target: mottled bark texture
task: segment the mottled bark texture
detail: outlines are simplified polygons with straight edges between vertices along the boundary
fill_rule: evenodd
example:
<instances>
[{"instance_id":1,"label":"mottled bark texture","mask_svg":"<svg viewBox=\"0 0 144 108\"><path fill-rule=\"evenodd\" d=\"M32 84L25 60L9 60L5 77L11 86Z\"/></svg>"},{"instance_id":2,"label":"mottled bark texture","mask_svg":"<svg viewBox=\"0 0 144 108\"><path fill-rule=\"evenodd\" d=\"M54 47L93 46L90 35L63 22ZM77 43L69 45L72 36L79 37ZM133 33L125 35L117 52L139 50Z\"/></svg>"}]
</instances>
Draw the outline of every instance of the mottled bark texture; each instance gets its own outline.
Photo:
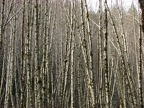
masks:
<instances>
[{"instance_id":1,"label":"mottled bark texture","mask_svg":"<svg viewBox=\"0 0 144 108\"><path fill-rule=\"evenodd\" d=\"M140 68L139 75L139 94L140 98L139 101L140 99L140 104L141 108L143 108L144 107L143 102L143 86L142 82L143 76L142 78L143 74L142 65L143 65L142 58L143 60L142 55L142 51L143 41L141 32L141 28L140 31L139 44L139 52L140 50L139 58L140 62L139 60L139 70ZM142 18L142 29L144 33L144 0L139 0L139 2L142 13L141 20Z\"/></svg>"},{"instance_id":2,"label":"mottled bark texture","mask_svg":"<svg viewBox=\"0 0 144 108\"><path fill-rule=\"evenodd\" d=\"M139 0L140 7L142 12L142 29L144 33L144 0Z\"/></svg>"}]
</instances>

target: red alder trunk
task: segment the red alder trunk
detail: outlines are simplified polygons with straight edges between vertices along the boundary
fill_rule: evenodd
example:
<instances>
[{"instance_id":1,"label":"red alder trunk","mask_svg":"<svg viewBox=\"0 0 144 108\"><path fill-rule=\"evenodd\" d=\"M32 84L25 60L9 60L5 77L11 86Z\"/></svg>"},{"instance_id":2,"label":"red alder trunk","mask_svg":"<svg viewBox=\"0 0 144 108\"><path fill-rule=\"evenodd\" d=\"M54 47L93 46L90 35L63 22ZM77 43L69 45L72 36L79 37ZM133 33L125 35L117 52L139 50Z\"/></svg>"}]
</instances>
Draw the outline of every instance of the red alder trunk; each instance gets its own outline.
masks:
<instances>
[{"instance_id":1,"label":"red alder trunk","mask_svg":"<svg viewBox=\"0 0 144 108\"><path fill-rule=\"evenodd\" d=\"M142 29L144 33L144 0L139 0L140 7L142 12Z\"/></svg>"},{"instance_id":2,"label":"red alder trunk","mask_svg":"<svg viewBox=\"0 0 144 108\"><path fill-rule=\"evenodd\" d=\"M141 108L144 108L143 101L143 86L142 82L143 76L143 71L142 67L143 69L142 64L143 66L142 58L143 60L142 55L142 49L143 41L141 33L140 32L139 45L139 49L140 53L139 58L140 62L139 60L139 69L140 67L139 76L139 90L140 100L140 104ZM141 17L142 21L142 29L144 34L144 0L139 0L139 2L142 13Z\"/></svg>"}]
</instances>

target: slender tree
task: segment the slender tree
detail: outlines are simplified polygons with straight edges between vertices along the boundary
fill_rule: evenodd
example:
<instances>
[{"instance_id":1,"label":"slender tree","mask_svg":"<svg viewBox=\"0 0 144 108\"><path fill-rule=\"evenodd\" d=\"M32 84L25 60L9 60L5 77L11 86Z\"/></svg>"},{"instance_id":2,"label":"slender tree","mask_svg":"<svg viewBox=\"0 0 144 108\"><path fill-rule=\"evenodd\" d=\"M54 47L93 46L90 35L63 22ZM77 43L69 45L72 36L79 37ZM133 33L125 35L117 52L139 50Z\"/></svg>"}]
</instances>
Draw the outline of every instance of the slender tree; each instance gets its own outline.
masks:
<instances>
[{"instance_id":1,"label":"slender tree","mask_svg":"<svg viewBox=\"0 0 144 108\"><path fill-rule=\"evenodd\" d=\"M143 65L142 58L143 60L142 55L142 45L143 41L141 40L143 40L142 33L141 34L142 30L144 33L144 1L143 0L139 0L139 2L142 13L141 20L142 18L142 24L140 28L140 32L139 43L139 53L140 51L139 58L139 89L140 103L141 108L143 108L144 104L143 101L143 85L142 87L143 83L142 85L143 73L142 75L143 71L142 73L143 69L141 68L143 68L142 63Z\"/></svg>"}]
</instances>

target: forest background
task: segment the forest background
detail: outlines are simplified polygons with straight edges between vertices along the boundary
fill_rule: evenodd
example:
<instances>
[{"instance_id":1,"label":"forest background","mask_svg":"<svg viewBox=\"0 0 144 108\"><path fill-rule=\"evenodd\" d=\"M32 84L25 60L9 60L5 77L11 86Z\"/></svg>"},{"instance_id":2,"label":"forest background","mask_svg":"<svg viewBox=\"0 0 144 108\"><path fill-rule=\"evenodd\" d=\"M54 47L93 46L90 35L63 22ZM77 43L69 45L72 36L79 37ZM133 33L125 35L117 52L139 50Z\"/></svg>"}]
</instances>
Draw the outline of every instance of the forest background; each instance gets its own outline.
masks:
<instances>
[{"instance_id":1,"label":"forest background","mask_svg":"<svg viewBox=\"0 0 144 108\"><path fill-rule=\"evenodd\" d=\"M143 108L144 91L143 68L144 67L143 60L144 47L143 44L143 33L141 29L141 12L138 7L138 3L136 6L132 3L129 8L125 8L122 2L116 2L112 7L108 5L107 0L99 0L97 10L92 7L92 10L85 0L0 0L0 77L0 108Z\"/></svg>"}]
</instances>

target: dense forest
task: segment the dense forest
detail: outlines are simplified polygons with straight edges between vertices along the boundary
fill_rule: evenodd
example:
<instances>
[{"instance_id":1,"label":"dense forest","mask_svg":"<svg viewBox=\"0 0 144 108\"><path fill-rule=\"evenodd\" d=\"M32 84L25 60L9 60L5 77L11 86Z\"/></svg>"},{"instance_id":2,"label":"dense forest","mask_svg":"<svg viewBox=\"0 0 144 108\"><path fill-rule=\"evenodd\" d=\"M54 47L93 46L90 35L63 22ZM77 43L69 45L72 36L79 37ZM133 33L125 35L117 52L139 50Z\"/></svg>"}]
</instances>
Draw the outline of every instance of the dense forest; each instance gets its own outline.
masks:
<instances>
[{"instance_id":1,"label":"dense forest","mask_svg":"<svg viewBox=\"0 0 144 108\"><path fill-rule=\"evenodd\" d=\"M86 0L0 0L0 108L144 108L144 72L144 46L143 42L144 20L144 9L143 0L139 0L140 4L139 10L135 8L133 3L128 11L123 8L123 4L117 2L114 6L110 8L106 0L99 0L99 4L97 4L99 8L97 12L89 8Z\"/></svg>"}]
</instances>

